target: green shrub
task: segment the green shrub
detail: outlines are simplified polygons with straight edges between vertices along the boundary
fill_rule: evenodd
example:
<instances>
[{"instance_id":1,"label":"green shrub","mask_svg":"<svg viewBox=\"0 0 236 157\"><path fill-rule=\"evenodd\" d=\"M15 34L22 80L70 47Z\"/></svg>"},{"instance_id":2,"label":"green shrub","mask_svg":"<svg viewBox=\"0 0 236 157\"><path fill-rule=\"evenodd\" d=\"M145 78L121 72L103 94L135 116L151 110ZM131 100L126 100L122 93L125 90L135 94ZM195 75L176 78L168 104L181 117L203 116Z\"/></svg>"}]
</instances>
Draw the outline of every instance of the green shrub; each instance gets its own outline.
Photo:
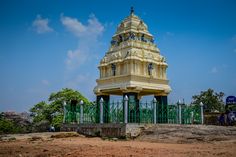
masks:
<instances>
[{"instance_id":1,"label":"green shrub","mask_svg":"<svg viewBox=\"0 0 236 157\"><path fill-rule=\"evenodd\" d=\"M23 129L15 123L12 121L7 119L1 118L0 121L0 134L4 134L15 133L22 133L23 131Z\"/></svg>"},{"instance_id":2,"label":"green shrub","mask_svg":"<svg viewBox=\"0 0 236 157\"><path fill-rule=\"evenodd\" d=\"M54 117L53 116L52 124L55 128L56 130L60 130L63 120L63 115L61 114L59 115L58 115Z\"/></svg>"}]
</instances>

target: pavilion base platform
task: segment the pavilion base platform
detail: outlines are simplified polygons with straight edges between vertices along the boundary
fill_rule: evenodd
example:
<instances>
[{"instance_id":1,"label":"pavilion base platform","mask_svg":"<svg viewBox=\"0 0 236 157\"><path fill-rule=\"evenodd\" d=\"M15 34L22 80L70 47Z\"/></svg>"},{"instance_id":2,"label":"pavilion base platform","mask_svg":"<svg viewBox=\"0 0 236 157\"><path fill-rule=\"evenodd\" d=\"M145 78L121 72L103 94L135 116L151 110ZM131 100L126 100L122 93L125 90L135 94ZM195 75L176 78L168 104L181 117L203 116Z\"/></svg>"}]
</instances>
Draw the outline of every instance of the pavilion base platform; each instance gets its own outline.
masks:
<instances>
[{"instance_id":1,"label":"pavilion base platform","mask_svg":"<svg viewBox=\"0 0 236 157\"><path fill-rule=\"evenodd\" d=\"M146 129L154 125L155 124L131 124L133 123L125 124L106 123L102 124L97 123L95 124L78 124L78 128L77 132L81 134L83 134L87 136L96 136L107 137L126 138L134 138L140 135L141 132Z\"/></svg>"},{"instance_id":2,"label":"pavilion base platform","mask_svg":"<svg viewBox=\"0 0 236 157\"><path fill-rule=\"evenodd\" d=\"M60 129L60 131L70 132L71 131L77 131L78 125L77 123L73 124L69 124L63 123Z\"/></svg>"}]
</instances>

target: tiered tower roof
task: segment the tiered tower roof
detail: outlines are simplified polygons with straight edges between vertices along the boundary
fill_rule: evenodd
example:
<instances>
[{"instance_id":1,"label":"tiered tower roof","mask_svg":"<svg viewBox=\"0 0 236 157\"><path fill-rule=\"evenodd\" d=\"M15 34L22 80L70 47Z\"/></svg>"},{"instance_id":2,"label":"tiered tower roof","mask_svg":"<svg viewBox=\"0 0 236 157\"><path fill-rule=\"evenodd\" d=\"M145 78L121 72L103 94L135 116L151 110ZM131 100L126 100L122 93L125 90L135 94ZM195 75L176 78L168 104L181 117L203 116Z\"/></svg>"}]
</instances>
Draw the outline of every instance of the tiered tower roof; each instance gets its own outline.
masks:
<instances>
[{"instance_id":1,"label":"tiered tower roof","mask_svg":"<svg viewBox=\"0 0 236 157\"><path fill-rule=\"evenodd\" d=\"M130 15L123 20L121 22L118 26L116 32L112 37L111 44L109 49L100 63L99 67L100 73L100 77L97 81L98 84L93 91L97 94L104 93L121 95L125 92L138 92L142 95L155 94L161 93L168 94L171 90L168 84L168 81L166 75L166 70L167 66L168 66L164 57L160 55L160 51L154 41L153 35L149 33L147 26L141 18L134 14L134 10L131 9Z\"/></svg>"}]
</instances>

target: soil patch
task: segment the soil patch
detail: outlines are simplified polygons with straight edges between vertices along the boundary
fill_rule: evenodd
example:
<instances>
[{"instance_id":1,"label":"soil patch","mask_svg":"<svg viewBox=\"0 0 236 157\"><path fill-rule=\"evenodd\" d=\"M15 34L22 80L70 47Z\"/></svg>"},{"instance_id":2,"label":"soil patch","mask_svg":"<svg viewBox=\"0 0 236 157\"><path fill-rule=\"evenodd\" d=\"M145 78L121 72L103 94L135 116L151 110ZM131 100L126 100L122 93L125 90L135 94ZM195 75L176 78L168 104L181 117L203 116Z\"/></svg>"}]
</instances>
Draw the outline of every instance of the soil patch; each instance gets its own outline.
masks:
<instances>
[{"instance_id":1,"label":"soil patch","mask_svg":"<svg viewBox=\"0 0 236 157\"><path fill-rule=\"evenodd\" d=\"M0 143L0 157L89 157L93 156L118 157L150 157L157 157L161 156L170 157L203 157L201 156L212 157L218 156L225 157L231 157L236 155L236 147L235 128L227 127L223 128L210 126L181 126L177 125L173 126L159 125L154 127L150 128L143 132L141 136L134 140L104 140L100 138L89 138L79 135L75 137L75 133L43 133L29 134L9 135L5 135L4 138L15 138L15 140L7 141L2 140ZM35 140L28 140L31 139L35 139L32 137L42 137ZM216 135L210 135L210 133L218 134Z\"/></svg>"}]
</instances>

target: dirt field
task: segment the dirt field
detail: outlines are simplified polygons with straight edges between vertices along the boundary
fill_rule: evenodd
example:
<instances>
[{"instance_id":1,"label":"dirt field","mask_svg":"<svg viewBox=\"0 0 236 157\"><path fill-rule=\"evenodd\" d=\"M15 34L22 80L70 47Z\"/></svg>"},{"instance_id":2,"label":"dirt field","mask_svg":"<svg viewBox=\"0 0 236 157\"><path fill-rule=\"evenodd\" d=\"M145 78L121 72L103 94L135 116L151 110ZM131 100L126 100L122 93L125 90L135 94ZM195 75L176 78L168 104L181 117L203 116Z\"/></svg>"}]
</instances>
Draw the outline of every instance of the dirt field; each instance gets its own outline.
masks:
<instances>
[{"instance_id":1,"label":"dirt field","mask_svg":"<svg viewBox=\"0 0 236 157\"><path fill-rule=\"evenodd\" d=\"M198 133L197 137L194 141L194 136L190 138L191 142L188 142L189 134L187 130L186 137L177 133L179 132L174 130L171 131L174 132L174 136L170 136L170 133L165 135L167 140L165 141L162 134L167 131L171 132L170 128L162 127L162 129L157 132L163 131L159 134L156 133L155 128L151 128L145 132L138 138L134 140L103 139L99 138L89 138L73 133L70 134L66 133L39 133L19 135L10 135L1 137L0 148L0 156L3 157L12 156L23 157L27 156L43 157L52 156L59 157L64 156L69 157L84 156L88 157L97 156L126 156L130 157L132 156L143 157L147 156L174 157L201 157L220 156L231 157L236 156L236 127L232 128L226 127L226 129L216 128L225 132L224 138L215 138L215 140L206 137L208 136L201 131L207 128L202 128L198 129L202 134ZM208 140L196 140L200 137L203 137L199 139L210 139ZM178 126L173 127L178 130ZM189 132L192 132L189 127ZM197 131L193 128L192 130ZM212 130L214 130L213 126ZM77 137L70 137L75 136Z\"/></svg>"}]
</instances>

